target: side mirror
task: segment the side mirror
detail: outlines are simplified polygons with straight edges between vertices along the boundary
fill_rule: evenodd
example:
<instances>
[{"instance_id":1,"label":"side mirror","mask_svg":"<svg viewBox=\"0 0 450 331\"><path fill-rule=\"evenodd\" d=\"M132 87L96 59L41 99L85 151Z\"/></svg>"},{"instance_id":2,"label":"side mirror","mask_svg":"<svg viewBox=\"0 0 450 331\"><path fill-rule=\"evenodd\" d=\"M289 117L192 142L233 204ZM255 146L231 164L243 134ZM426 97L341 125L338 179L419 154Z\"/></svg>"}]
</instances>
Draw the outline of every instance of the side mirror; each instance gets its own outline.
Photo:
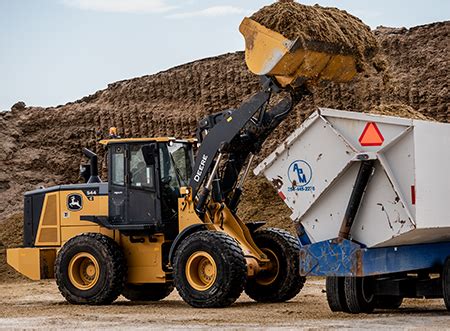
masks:
<instances>
[{"instance_id":1,"label":"side mirror","mask_svg":"<svg viewBox=\"0 0 450 331\"><path fill-rule=\"evenodd\" d=\"M155 163L156 156L158 151L157 144L147 144L149 145L144 145L142 148L142 152L145 162L148 165L146 166L154 165Z\"/></svg>"}]
</instances>

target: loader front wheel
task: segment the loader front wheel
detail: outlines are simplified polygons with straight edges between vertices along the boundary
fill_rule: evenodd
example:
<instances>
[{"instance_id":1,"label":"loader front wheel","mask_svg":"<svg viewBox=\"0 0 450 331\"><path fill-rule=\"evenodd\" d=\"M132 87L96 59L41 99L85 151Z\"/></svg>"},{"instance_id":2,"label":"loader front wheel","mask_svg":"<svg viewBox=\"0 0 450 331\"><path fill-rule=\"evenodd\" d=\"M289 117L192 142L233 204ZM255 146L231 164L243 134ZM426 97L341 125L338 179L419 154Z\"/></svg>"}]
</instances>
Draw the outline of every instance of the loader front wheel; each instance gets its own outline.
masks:
<instances>
[{"instance_id":1,"label":"loader front wheel","mask_svg":"<svg viewBox=\"0 0 450 331\"><path fill-rule=\"evenodd\" d=\"M131 301L157 301L161 300L165 298L173 291L174 287L172 283L151 283L147 284L126 284L123 290L122 295L127 299Z\"/></svg>"},{"instance_id":2,"label":"loader front wheel","mask_svg":"<svg viewBox=\"0 0 450 331\"><path fill-rule=\"evenodd\" d=\"M249 297L258 302L283 302L291 299L299 293L305 283L305 278L300 276L299 269L299 245L297 239L286 231L274 228L269 228L256 231L253 234L253 238L256 244L266 255L270 262L267 269L261 271L253 278L248 280L245 291Z\"/></svg>"},{"instance_id":3,"label":"loader front wheel","mask_svg":"<svg viewBox=\"0 0 450 331\"><path fill-rule=\"evenodd\" d=\"M446 261L443 267L442 277L443 295L444 300L447 310L450 311L450 257L447 257Z\"/></svg>"},{"instance_id":4,"label":"loader front wheel","mask_svg":"<svg viewBox=\"0 0 450 331\"><path fill-rule=\"evenodd\" d=\"M230 305L235 302L242 292L244 288L246 280L246 262L242 250L236 241L225 233L213 231L200 231L189 236L183 241L177 249L174 258L174 279L175 285L181 297L189 304L194 307L202 308L219 307L225 307Z\"/></svg>"},{"instance_id":5,"label":"loader front wheel","mask_svg":"<svg viewBox=\"0 0 450 331\"><path fill-rule=\"evenodd\" d=\"M55 262L55 274L56 282L61 293L69 303L76 304L85 304L100 305L112 303L121 293L126 279L126 266L123 254L117 243L110 238L98 233L86 233L77 236L69 240L62 248L59 252Z\"/></svg>"}]
</instances>

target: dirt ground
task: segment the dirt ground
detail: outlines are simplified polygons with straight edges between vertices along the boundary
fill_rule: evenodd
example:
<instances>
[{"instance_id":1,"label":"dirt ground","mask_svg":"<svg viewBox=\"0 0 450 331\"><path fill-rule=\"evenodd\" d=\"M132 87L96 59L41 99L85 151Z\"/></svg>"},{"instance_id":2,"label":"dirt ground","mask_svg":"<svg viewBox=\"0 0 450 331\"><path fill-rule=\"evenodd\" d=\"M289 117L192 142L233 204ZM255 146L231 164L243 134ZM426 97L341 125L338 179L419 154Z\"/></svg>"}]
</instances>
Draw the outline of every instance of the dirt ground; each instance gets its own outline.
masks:
<instances>
[{"instance_id":1,"label":"dirt ground","mask_svg":"<svg viewBox=\"0 0 450 331\"><path fill-rule=\"evenodd\" d=\"M324 279L315 278L308 280L300 294L290 302L278 304L264 304L256 303L244 295L230 308L220 309L195 309L185 304L175 291L166 299L157 303L132 303L121 297L111 306L77 306L66 303L51 280L36 282L25 281L0 284L0 329L128 329L140 329L157 328L174 330L179 329L208 329L215 327L230 329L254 328L261 329L272 328L295 329L330 329L334 328L379 329L450 329L450 314L446 311L442 300L406 300L398 311L377 310L372 314L353 315L341 313L331 313L326 302Z\"/></svg>"}]
</instances>

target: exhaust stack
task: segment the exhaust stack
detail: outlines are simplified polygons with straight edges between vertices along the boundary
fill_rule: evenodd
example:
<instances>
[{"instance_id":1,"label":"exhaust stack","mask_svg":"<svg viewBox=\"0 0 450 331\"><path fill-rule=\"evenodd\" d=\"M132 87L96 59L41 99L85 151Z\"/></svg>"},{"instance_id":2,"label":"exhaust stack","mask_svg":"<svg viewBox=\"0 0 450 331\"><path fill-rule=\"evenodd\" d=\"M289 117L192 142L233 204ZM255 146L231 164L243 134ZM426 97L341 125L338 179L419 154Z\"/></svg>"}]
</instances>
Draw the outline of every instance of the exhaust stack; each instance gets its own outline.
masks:
<instances>
[{"instance_id":1,"label":"exhaust stack","mask_svg":"<svg viewBox=\"0 0 450 331\"><path fill-rule=\"evenodd\" d=\"M87 183L98 183L102 182L99 176L98 171L98 158L96 154L90 150L86 148L83 148L83 153L90 161L89 170L88 174L90 175L88 181L87 179Z\"/></svg>"}]
</instances>

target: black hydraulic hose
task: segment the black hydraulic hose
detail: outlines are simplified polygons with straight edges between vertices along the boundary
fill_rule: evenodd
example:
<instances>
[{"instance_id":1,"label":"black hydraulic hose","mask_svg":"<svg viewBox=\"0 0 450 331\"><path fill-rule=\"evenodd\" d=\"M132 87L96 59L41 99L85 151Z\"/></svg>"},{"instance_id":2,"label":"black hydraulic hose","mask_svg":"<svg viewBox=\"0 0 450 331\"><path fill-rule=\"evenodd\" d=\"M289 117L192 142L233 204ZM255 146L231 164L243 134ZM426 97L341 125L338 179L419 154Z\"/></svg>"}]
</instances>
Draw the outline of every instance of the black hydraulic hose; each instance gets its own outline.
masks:
<instances>
[{"instance_id":1,"label":"black hydraulic hose","mask_svg":"<svg viewBox=\"0 0 450 331\"><path fill-rule=\"evenodd\" d=\"M223 196L220 183L220 179L216 176L212 183L212 198L214 202L222 202L223 200Z\"/></svg>"},{"instance_id":2,"label":"black hydraulic hose","mask_svg":"<svg viewBox=\"0 0 450 331\"><path fill-rule=\"evenodd\" d=\"M201 190L198 196L198 199L195 207L195 211L196 211L200 219L203 219L205 215L205 208L204 208L208 199L211 190L205 186L201 189Z\"/></svg>"},{"instance_id":3,"label":"black hydraulic hose","mask_svg":"<svg viewBox=\"0 0 450 331\"><path fill-rule=\"evenodd\" d=\"M234 191L231 199L229 203L229 207L232 212L235 213L237 212L237 208L239 204L243 191L243 189L239 187L237 187Z\"/></svg>"}]
</instances>

